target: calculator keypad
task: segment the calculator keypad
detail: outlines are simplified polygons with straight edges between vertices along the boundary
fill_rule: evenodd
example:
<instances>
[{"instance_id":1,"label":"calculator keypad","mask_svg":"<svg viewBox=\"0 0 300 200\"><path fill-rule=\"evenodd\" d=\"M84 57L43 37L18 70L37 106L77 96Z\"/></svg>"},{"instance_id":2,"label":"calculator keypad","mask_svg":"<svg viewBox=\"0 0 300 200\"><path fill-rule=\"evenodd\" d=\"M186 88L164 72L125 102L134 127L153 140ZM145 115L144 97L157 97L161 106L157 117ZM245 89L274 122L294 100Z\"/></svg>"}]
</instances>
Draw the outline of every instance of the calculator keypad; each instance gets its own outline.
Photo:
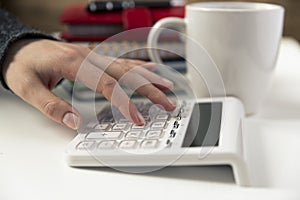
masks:
<instances>
[{"instance_id":1,"label":"calculator keypad","mask_svg":"<svg viewBox=\"0 0 300 200\"><path fill-rule=\"evenodd\" d=\"M109 150L118 148L121 149L154 149L160 147L158 146L170 147L172 142L176 136L176 132L180 125L180 122L184 108L183 107L177 108L175 113L169 113L157 106L151 103L138 103L137 106L139 110L146 120L145 125L139 126L134 124L128 120L117 110L112 110L111 106L105 107L97 116L99 124L90 127L89 131L85 137L85 141L80 142L77 146L77 150L91 149L96 148L100 150Z\"/></svg>"}]
</instances>

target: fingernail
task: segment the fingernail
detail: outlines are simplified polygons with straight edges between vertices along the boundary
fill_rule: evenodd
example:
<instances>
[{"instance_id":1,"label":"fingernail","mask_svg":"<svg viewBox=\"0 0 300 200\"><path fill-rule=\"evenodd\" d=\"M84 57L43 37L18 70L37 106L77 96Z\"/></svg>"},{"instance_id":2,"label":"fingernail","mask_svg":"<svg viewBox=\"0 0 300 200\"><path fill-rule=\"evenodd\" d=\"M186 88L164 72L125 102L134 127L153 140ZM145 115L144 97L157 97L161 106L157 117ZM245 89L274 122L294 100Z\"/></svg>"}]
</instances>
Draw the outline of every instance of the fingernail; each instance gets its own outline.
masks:
<instances>
[{"instance_id":1,"label":"fingernail","mask_svg":"<svg viewBox=\"0 0 300 200\"><path fill-rule=\"evenodd\" d=\"M149 62L142 65L147 69L151 71L153 71L157 68L157 64L152 62Z\"/></svg>"},{"instance_id":2,"label":"fingernail","mask_svg":"<svg viewBox=\"0 0 300 200\"><path fill-rule=\"evenodd\" d=\"M136 112L138 113L136 115L138 120L140 124L137 125L144 125L145 123L144 117L142 116L140 112Z\"/></svg>"},{"instance_id":3,"label":"fingernail","mask_svg":"<svg viewBox=\"0 0 300 200\"><path fill-rule=\"evenodd\" d=\"M63 123L67 126L72 129L77 130L79 125L79 117L75 114L71 112L67 112L64 116L62 122L63 120Z\"/></svg>"},{"instance_id":4,"label":"fingernail","mask_svg":"<svg viewBox=\"0 0 300 200\"><path fill-rule=\"evenodd\" d=\"M173 87L174 83L167 79L163 78L163 80L168 86L169 87Z\"/></svg>"},{"instance_id":5,"label":"fingernail","mask_svg":"<svg viewBox=\"0 0 300 200\"><path fill-rule=\"evenodd\" d=\"M169 99L168 98L168 102L173 106L171 107L176 108L176 103Z\"/></svg>"}]
</instances>

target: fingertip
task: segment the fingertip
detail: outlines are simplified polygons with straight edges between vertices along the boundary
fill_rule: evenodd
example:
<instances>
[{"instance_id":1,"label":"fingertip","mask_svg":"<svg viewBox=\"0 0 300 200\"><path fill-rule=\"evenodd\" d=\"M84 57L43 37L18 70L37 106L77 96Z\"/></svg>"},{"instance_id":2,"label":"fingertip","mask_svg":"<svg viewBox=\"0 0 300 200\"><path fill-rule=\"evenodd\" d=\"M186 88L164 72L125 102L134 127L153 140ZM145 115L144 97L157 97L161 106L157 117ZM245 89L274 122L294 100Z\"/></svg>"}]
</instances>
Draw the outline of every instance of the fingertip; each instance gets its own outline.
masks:
<instances>
[{"instance_id":1,"label":"fingertip","mask_svg":"<svg viewBox=\"0 0 300 200\"><path fill-rule=\"evenodd\" d=\"M173 111L177 106L177 104L173 101L168 98L167 98L169 106L168 109L168 111Z\"/></svg>"},{"instance_id":2,"label":"fingertip","mask_svg":"<svg viewBox=\"0 0 300 200\"><path fill-rule=\"evenodd\" d=\"M134 103L130 101L130 108L129 106L130 111L131 115L130 113L132 121L137 125L143 125L145 124L145 120L141 113L139 112Z\"/></svg>"},{"instance_id":3,"label":"fingertip","mask_svg":"<svg viewBox=\"0 0 300 200\"><path fill-rule=\"evenodd\" d=\"M144 125L145 123L145 119L144 118L140 112L137 112L136 115L136 120L137 118L136 124L139 125Z\"/></svg>"},{"instance_id":4,"label":"fingertip","mask_svg":"<svg viewBox=\"0 0 300 200\"><path fill-rule=\"evenodd\" d=\"M63 124L70 128L74 130L77 130L80 126L80 124L81 120L79 115L72 112L69 112L65 113L62 120Z\"/></svg>"}]
</instances>

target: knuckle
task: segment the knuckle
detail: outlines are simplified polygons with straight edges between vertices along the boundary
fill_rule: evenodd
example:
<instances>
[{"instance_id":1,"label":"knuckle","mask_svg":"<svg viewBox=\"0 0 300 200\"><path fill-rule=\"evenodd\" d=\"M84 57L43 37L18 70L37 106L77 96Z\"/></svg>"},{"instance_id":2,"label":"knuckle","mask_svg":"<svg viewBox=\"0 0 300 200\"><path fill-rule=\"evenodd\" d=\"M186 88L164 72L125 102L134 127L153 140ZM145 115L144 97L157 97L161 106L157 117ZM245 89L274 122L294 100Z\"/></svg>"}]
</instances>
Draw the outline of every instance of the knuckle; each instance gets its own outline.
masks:
<instances>
[{"instance_id":1,"label":"knuckle","mask_svg":"<svg viewBox=\"0 0 300 200\"><path fill-rule=\"evenodd\" d=\"M128 72L134 68L134 67L130 61L129 59L119 59L118 62L119 68L123 70L122 71L126 73L127 72Z\"/></svg>"},{"instance_id":2,"label":"knuckle","mask_svg":"<svg viewBox=\"0 0 300 200\"><path fill-rule=\"evenodd\" d=\"M66 60L70 62L73 62L77 60L80 55L79 51L77 49L73 48L68 48L64 49L64 50L62 55L64 60Z\"/></svg>"},{"instance_id":3,"label":"knuckle","mask_svg":"<svg viewBox=\"0 0 300 200\"><path fill-rule=\"evenodd\" d=\"M82 56L78 50L76 48L68 47L69 48L64 48L63 51L60 56L60 60L63 65L65 65L65 67L60 67L57 69L59 74L66 77L67 79L71 79L73 80L76 76L77 71L74 70L78 67L75 66L80 66L82 60L83 60Z\"/></svg>"},{"instance_id":4,"label":"knuckle","mask_svg":"<svg viewBox=\"0 0 300 200\"><path fill-rule=\"evenodd\" d=\"M55 113L59 106L59 102L54 100L49 100L45 102L42 106L42 108L46 115L50 116L54 116Z\"/></svg>"},{"instance_id":5,"label":"knuckle","mask_svg":"<svg viewBox=\"0 0 300 200\"><path fill-rule=\"evenodd\" d=\"M132 67L126 64L123 66L122 67L122 68L125 74L126 73L128 72L131 71Z\"/></svg>"},{"instance_id":6,"label":"knuckle","mask_svg":"<svg viewBox=\"0 0 300 200\"><path fill-rule=\"evenodd\" d=\"M118 69L118 70L122 75L125 74L131 70L131 67L130 66L126 64L122 61L123 62L118 62L112 63L112 66Z\"/></svg>"},{"instance_id":7,"label":"knuckle","mask_svg":"<svg viewBox=\"0 0 300 200\"><path fill-rule=\"evenodd\" d=\"M104 77L106 78L102 78L101 83L101 92L104 93L107 91L111 91L117 84L117 81L114 79L110 77Z\"/></svg>"},{"instance_id":8,"label":"knuckle","mask_svg":"<svg viewBox=\"0 0 300 200\"><path fill-rule=\"evenodd\" d=\"M116 86L117 82L115 79L111 78L105 78L104 80L103 78L102 86L105 88L112 88Z\"/></svg>"},{"instance_id":9,"label":"knuckle","mask_svg":"<svg viewBox=\"0 0 300 200\"><path fill-rule=\"evenodd\" d=\"M91 48L83 46L78 46L80 49L81 50L86 53L89 53L91 50Z\"/></svg>"}]
</instances>

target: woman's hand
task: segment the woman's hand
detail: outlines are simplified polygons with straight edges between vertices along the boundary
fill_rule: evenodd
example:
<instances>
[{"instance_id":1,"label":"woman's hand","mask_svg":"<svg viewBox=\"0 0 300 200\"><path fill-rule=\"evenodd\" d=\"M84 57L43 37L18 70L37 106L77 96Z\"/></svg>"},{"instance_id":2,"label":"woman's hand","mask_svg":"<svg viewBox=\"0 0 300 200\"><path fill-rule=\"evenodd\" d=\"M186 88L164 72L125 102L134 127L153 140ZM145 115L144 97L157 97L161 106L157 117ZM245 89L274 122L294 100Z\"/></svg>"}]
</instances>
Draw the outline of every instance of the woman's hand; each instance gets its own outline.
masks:
<instances>
[{"instance_id":1,"label":"woman's hand","mask_svg":"<svg viewBox=\"0 0 300 200\"><path fill-rule=\"evenodd\" d=\"M125 59L114 59L110 57L102 56L92 52L87 48L77 45L61 42L43 39L38 40L34 39L23 39L13 44L10 48L4 62L3 71L3 75L9 88L17 95L27 102L35 107L51 119L57 122L65 125L73 129L79 128L81 120L80 114L68 103L51 92L51 91L63 77L70 80L78 80L90 88L100 93L120 110L123 115L138 125L144 124L144 119L133 103L119 85L119 82L137 91L140 94L147 97L153 102L162 105L168 112L176 108L175 104L171 102L161 90L167 89L171 89L173 86L172 82L162 78L147 69L155 67L153 63L147 63L142 61Z\"/></svg>"}]
</instances>

